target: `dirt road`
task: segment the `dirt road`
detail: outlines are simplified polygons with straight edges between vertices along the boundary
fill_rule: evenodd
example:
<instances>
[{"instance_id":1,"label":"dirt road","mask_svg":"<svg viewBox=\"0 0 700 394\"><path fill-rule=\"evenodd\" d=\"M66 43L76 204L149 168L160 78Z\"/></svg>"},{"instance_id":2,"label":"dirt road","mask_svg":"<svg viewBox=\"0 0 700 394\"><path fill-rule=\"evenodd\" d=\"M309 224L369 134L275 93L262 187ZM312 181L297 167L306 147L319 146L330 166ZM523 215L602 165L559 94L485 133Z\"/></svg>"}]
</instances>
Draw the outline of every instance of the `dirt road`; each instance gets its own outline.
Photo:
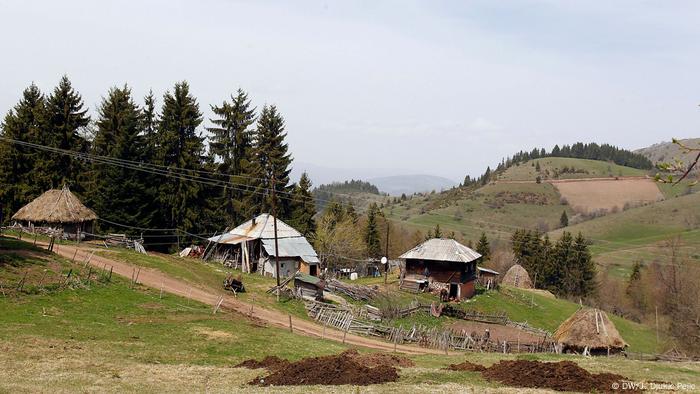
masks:
<instances>
[{"instance_id":1,"label":"dirt road","mask_svg":"<svg viewBox=\"0 0 700 394\"><path fill-rule=\"evenodd\" d=\"M129 279L140 268L138 276L138 283L159 290L194 300L214 306L223 297L222 308L232 310L261 320L273 326L284 328L289 328L289 315L238 300L232 295L210 289L196 288L185 282L171 277L158 270L141 267L94 254L90 260L91 265L101 269L106 266L107 270L112 268L114 273ZM394 351L394 344L370 338L355 335L348 333L345 339L346 344L359 346L386 351ZM294 332L303 335L321 338L325 336L323 327L310 321L292 317L292 324ZM91 253L90 249L71 245L61 245L55 244L54 252L71 260L77 250L76 262L85 261ZM413 346L399 345L395 348L399 352L410 354L445 354L444 351ZM326 339L342 342L344 333L335 329L326 328L325 333ZM37 242L37 245L47 246L42 242Z\"/></svg>"}]
</instances>

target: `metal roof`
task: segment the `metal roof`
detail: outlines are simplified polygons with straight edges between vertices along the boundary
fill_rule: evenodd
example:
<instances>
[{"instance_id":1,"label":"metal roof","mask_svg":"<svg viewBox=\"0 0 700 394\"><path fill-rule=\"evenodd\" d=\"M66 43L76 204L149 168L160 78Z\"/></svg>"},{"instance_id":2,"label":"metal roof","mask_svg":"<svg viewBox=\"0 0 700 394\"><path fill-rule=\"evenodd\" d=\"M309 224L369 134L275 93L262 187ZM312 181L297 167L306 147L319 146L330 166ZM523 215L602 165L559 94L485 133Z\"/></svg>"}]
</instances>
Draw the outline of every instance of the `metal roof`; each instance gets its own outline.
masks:
<instances>
[{"instance_id":1,"label":"metal roof","mask_svg":"<svg viewBox=\"0 0 700 394\"><path fill-rule=\"evenodd\" d=\"M452 239L440 238L433 238L422 243L401 255L399 259L407 259L430 260L468 263L476 260L482 257L479 253L463 245Z\"/></svg>"},{"instance_id":2,"label":"metal roof","mask_svg":"<svg viewBox=\"0 0 700 394\"><path fill-rule=\"evenodd\" d=\"M278 239L278 245L279 257L299 257L308 263L320 263L317 254L307 240L303 237L296 237L294 238L284 238ZM274 239L262 239L263 246L268 255L275 256L275 250Z\"/></svg>"},{"instance_id":3,"label":"metal roof","mask_svg":"<svg viewBox=\"0 0 700 394\"><path fill-rule=\"evenodd\" d=\"M257 216L254 220L250 220L231 230L222 237L221 235L216 235L207 239L213 242L224 243L240 243L241 241L255 239L274 239L274 224L273 216L267 213L264 213ZM278 239L282 238L303 237L301 233L277 218L277 231ZM235 236L246 238L231 242L236 240ZM228 239L231 241L224 241Z\"/></svg>"},{"instance_id":4,"label":"metal roof","mask_svg":"<svg viewBox=\"0 0 700 394\"><path fill-rule=\"evenodd\" d=\"M482 267L477 267L477 270L484 272L486 272L495 275L500 275L500 273L496 271Z\"/></svg>"}]
</instances>

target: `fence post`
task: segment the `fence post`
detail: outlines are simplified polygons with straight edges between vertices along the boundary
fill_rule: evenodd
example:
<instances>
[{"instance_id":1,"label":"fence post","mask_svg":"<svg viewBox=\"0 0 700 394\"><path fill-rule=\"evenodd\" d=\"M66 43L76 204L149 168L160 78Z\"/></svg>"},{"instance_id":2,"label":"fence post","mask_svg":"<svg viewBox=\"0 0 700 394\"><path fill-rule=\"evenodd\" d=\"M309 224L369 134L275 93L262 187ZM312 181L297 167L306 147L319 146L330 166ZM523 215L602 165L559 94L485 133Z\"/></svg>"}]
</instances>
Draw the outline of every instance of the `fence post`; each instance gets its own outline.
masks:
<instances>
[{"instance_id":1,"label":"fence post","mask_svg":"<svg viewBox=\"0 0 700 394\"><path fill-rule=\"evenodd\" d=\"M288 315L289 319L289 327L290 333L293 333L292 318L291 314Z\"/></svg>"}]
</instances>

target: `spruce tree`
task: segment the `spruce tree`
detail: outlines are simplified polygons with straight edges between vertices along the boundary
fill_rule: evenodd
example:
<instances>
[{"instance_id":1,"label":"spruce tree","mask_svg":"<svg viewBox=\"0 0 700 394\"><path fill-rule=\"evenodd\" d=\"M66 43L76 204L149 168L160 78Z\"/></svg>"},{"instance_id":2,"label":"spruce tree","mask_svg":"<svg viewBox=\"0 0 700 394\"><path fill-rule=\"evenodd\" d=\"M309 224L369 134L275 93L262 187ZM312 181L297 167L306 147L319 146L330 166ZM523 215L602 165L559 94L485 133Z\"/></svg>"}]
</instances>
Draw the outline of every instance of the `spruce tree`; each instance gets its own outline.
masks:
<instances>
[{"instance_id":1,"label":"spruce tree","mask_svg":"<svg viewBox=\"0 0 700 394\"><path fill-rule=\"evenodd\" d=\"M227 226L232 226L249 218L255 213L252 205L255 183L248 177L255 175L252 171L253 151L253 139L251 127L255 120L255 109L251 104L247 94L239 88L236 95L231 95L231 101L224 101L221 106L210 106L216 117L210 120L215 125L207 129L211 134L210 141L210 149L217 171L221 178L231 183L227 188L219 188L212 200L214 207L215 217L218 221Z\"/></svg>"},{"instance_id":2,"label":"spruce tree","mask_svg":"<svg viewBox=\"0 0 700 394\"><path fill-rule=\"evenodd\" d=\"M443 235L439 223L437 223L433 232L433 234L432 234L434 238L442 238Z\"/></svg>"},{"instance_id":3,"label":"spruce tree","mask_svg":"<svg viewBox=\"0 0 700 394\"><path fill-rule=\"evenodd\" d=\"M305 171L301 176L299 183L294 186L292 197L293 201L291 202L293 207L289 221L289 223L306 237L313 237L316 227L316 223L314 219L316 212L314 200L311 191L311 181Z\"/></svg>"},{"instance_id":4,"label":"spruce tree","mask_svg":"<svg viewBox=\"0 0 700 394\"><path fill-rule=\"evenodd\" d=\"M574 245L573 247L576 261L577 271L576 279L578 280L574 295L586 297L594 294L597 290L596 273L597 275L596 266L589 250L590 241L589 241L579 232L574 241Z\"/></svg>"},{"instance_id":5,"label":"spruce tree","mask_svg":"<svg viewBox=\"0 0 700 394\"><path fill-rule=\"evenodd\" d=\"M277 212L279 217L287 218L290 208L289 199L282 198L290 193L289 182L292 158L288 152L288 146L285 141L286 136L284 119L274 105L269 106L265 105L262 110L258 119L255 137L255 154L252 174L258 178L255 198L259 206L263 211L270 212L272 207L272 198L271 193L261 196L265 191L269 191L270 185L273 178L277 197Z\"/></svg>"},{"instance_id":6,"label":"spruce tree","mask_svg":"<svg viewBox=\"0 0 700 394\"><path fill-rule=\"evenodd\" d=\"M477 244L476 248L476 252L482 255L483 258L482 261L488 261L490 257L491 254L490 245L486 235L485 232L482 232L481 236Z\"/></svg>"},{"instance_id":7,"label":"spruce tree","mask_svg":"<svg viewBox=\"0 0 700 394\"><path fill-rule=\"evenodd\" d=\"M364 238L367 250L369 256L375 258L379 258L381 255L380 239L377 220L377 216L379 213L379 209L376 203L372 203L369 207L367 215L367 220L364 233Z\"/></svg>"},{"instance_id":8,"label":"spruce tree","mask_svg":"<svg viewBox=\"0 0 700 394\"><path fill-rule=\"evenodd\" d=\"M163 98L163 105L158 126L158 162L163 166L185 170L188 175L193 176L199 175L196 171L202 168L204 149L203 138L199 135L198 128L202 122L202 116L196 99L191 95L188 83L183 81L175 84L173 92L166 92ZM161 216L163 220L162 226L189 231L198 230L200 225L198 204L202 186L198 183L180 178L163 179L159 186L157 198L162 210Z\"/></svg>"},{"instance_id":9,"label":"spruce tree","mask_svg":"<svg viewBox=\"0 0 700 394\"><path fill-rule=\"evenodd\" d=\"M86 153L88 149L88 143L81 133L91 120L87 114L87 110L83 108L83 101L79 93L73 89L72 85L67 76L63 76L58 85L46 101L45 121L42 126L43 131L38 143L56 148ZM38 157L36 165L37 173L35 180L42 189L58 188L65 184L71 186L73 191L80 191L80 178L85 166L83 162L67 155L43 152L36 157Z\"/></svg>"},{"instance_id":10,"label":"spruce tree","mask_svg":"<svg viewBox=\"0 0 700 394\"><path fill-rule=\"evenodd\" d=\"M563 227L567 227L569 223L568 215L567 215L566 211L563 211L561 216L560 219L560 226Z\"/></svg>"},{"instance_id":11,"label":"spruce tree","mask_svg":"<svg viewBox=\"0 0 700 394\"><path fill-rule=\"evenodd\" d=\"M0 200L3 204L0 216L6 219L24 205L44 191L36 183L34 177L37 176L35 167L37 151L30 148L4 141L0 141ZM42 125L45 107L45 99L37 86L33 84L24 90L22 98L16 106L8 112L0 126L2 136L9 139L27 142L41 143Z\"/></svg>"},{"instance_id":12,"label":"spruce tree","mask_svg":"<svg viewBox=\"0 0 700 394\"><path fill-rule=\"evenodd\" d=\"M152 196L147 192L151 181L149 174L143 172L111 165L93 163L86 200L100 217L113 222L136 226L149 227L153 213L151 206ZM126 85L121 88L112 88L98 107L98 117L96 121L96 130L92 148L93 154L119 159L139 162L145 160L146 145L143 131L144 117L143 113L132 97L130 88ZM128 230L104 223L102 230L123 232Z\"/></svg>"}]
</instances>

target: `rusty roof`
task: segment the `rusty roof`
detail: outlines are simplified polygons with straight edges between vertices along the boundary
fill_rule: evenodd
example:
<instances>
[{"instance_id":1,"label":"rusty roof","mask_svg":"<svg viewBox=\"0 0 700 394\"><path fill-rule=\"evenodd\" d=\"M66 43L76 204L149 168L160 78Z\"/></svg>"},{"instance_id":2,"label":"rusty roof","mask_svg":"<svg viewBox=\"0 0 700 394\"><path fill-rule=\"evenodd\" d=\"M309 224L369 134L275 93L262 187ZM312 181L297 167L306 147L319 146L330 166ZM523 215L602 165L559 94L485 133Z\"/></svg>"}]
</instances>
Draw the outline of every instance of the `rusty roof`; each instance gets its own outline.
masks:
<instances>
[{"instance_id":1,"label":"rusty roof","mask_svg":"<svg viewBox=\"0 0 700 394\"><path fill-rule=\"evenodd\" d=\"M422 243L401 255L399 259L411 259L424 260L443 261L469 263L478 259L482 256L475 251L467 247L452 239L442 238L433 238Z\"/></svg>"}]
</instances>

